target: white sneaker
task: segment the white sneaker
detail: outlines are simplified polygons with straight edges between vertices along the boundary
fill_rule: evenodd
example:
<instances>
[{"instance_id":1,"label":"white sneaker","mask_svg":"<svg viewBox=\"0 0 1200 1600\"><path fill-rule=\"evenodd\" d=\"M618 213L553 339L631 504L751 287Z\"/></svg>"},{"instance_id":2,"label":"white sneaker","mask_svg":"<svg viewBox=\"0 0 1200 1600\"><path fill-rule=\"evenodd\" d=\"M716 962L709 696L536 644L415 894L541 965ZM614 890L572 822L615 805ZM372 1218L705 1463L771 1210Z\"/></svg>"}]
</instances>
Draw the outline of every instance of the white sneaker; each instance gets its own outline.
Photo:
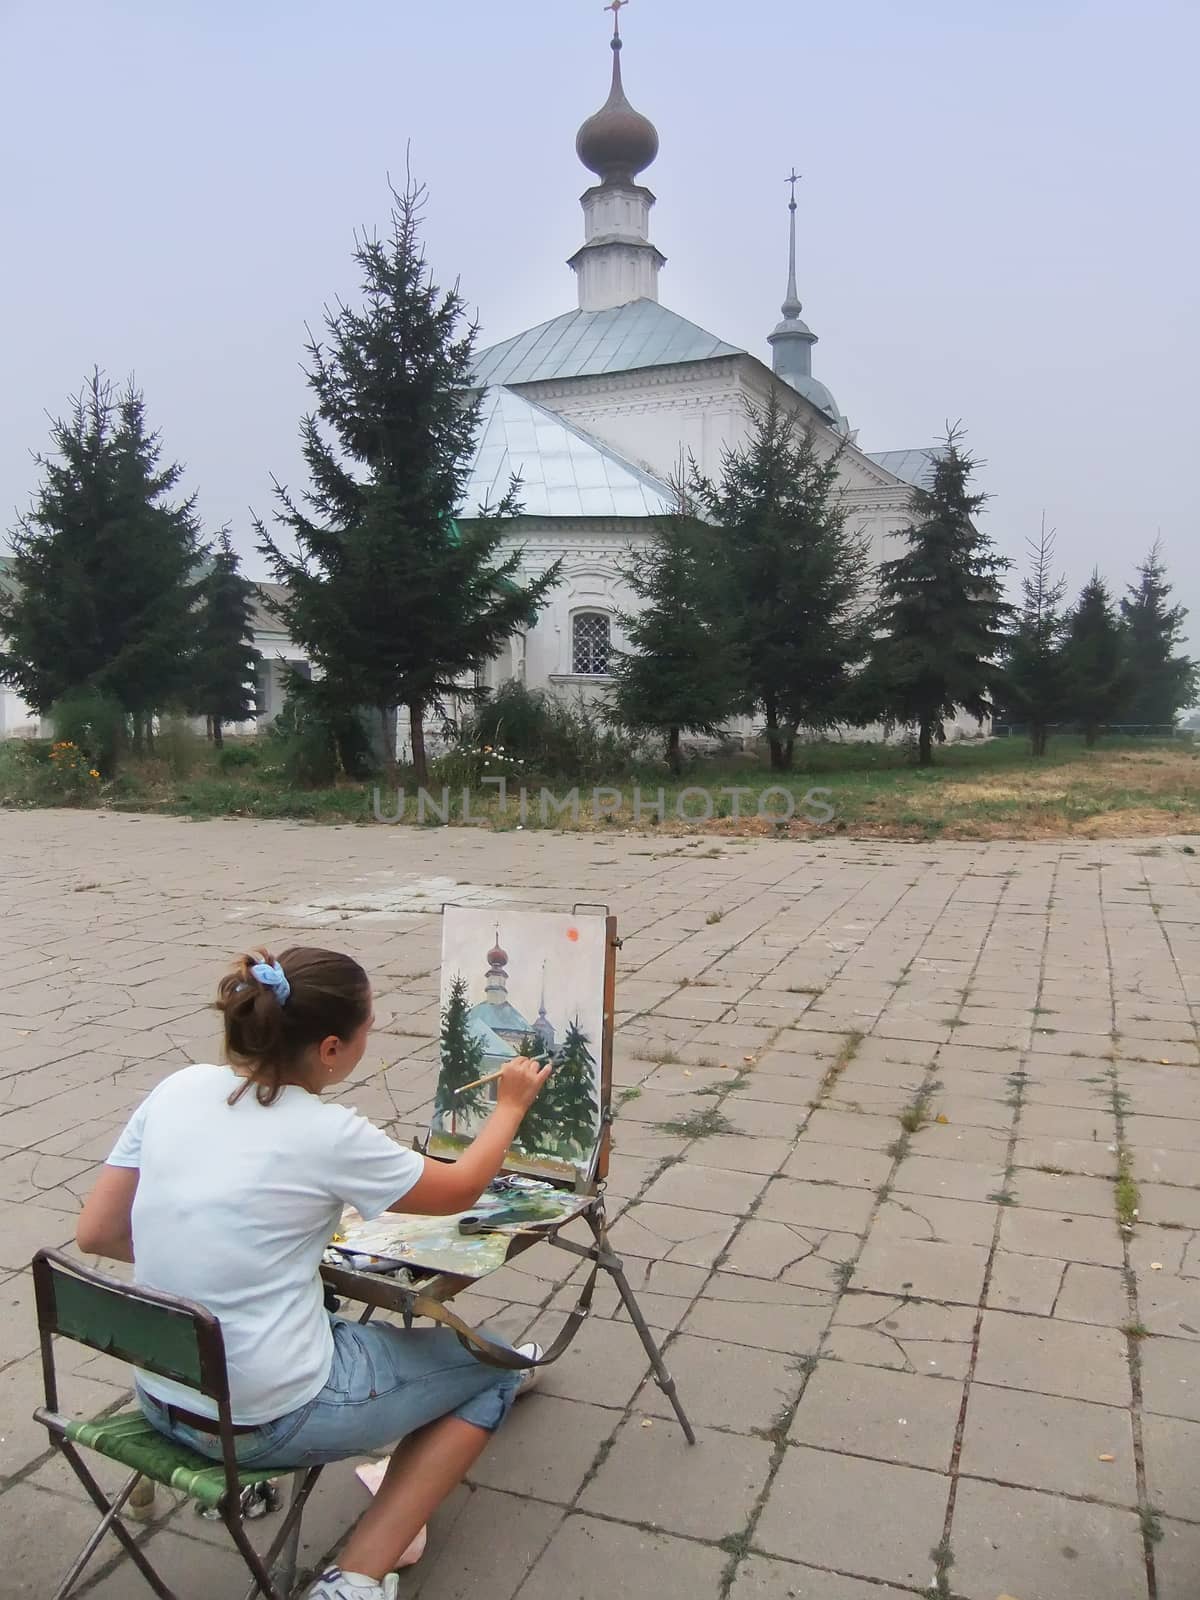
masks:
<instances>
[{"instance_id":1,"label":"white sneaker","mask_svg":"<svg viewBox=\"0 0 1200 1600\"><path fill-rule=\"evenodd\" d=\"M354 1574L346 1574L339 1568L335 1566L327 1569L307 1592L305 1600L396 1600L399 1580L397 1573L389 1573L380 1582Z\"/></svg>"},{"instance_id":2,"label":"white sneaker","mask_svg":"<svg viewBox=\"0 0 1200 1600\"><path fill-rule=\"evenodd\" d=\"M541 1368L523 1370L516 1389L515 1398L519 1398L529 1393L539 1384L541 1377ZM531 1359L540 1360L544 1353L543 1348L536 1343L530 1342L516 1347L517 1353Z\"/></svg>"}]
</instances>

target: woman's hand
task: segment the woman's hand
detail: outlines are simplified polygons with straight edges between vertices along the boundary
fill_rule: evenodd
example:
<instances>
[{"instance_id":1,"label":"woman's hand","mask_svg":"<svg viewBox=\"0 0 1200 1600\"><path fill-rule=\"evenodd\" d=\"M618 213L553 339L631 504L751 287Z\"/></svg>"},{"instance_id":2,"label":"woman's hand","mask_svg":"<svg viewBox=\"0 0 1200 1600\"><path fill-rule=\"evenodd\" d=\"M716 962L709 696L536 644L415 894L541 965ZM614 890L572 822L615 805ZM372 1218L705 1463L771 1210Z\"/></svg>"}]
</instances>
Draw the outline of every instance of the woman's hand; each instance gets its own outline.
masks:
<instances>
[{"instance_id":1,"label":"woman's hand","mask_svg":"<svg viewBox=\"0 0 1200 1600\"><path fill-rule=\"evenodd\" d=\"M537 1097L552 1071L552 1062L543 1066L528 1058L516 1057L505 1065L498 1083L497 1103L500 1107L518 1113L522 1118Z\"/></svg>"}]
</instances>

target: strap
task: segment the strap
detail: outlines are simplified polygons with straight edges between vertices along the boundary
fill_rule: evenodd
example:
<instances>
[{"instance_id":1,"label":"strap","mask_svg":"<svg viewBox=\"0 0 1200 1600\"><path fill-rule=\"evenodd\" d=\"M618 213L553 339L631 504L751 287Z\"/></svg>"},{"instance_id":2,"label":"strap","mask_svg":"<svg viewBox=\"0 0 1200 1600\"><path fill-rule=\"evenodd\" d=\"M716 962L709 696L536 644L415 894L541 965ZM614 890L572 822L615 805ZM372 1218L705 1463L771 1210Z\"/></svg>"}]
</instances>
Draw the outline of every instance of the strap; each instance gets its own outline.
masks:
<instances>
[{"instance_id":1,"label":"strap","mask_svg":"<svg viewBox=\"0 0 1200 1600\"><path fill-rule=\"evenodd\" d=\"M529 1358L473 1329L444 1304L425 1296L417 1295L412 1304L412 1315L429 1319L451 1329L464 1347L482 1363L508 1370L525 1371L548 1365L558 1360L571 1344L590 1313L599 1266L596 1262L584 1283L578 1301L553 1342L540 1358Z\"/></svg>"}]
</instances>

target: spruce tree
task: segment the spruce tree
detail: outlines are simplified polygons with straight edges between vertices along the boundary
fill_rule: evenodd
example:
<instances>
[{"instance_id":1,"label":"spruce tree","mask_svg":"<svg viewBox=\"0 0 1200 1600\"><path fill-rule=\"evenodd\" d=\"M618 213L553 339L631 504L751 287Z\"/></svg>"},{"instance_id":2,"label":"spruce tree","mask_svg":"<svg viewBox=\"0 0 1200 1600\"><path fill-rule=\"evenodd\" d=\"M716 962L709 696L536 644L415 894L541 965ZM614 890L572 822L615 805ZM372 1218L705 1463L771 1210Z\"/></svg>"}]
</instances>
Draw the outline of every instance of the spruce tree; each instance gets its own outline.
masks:
<instances>
[{"instance_id":1,"label":"spruce tree","mask_svg":"<svg viewBox=\"0 0 1200 1600\"><path fill-rule=\"evenodd\" d=\"M546 1090L558 1147L574 1151L580 1156L587 1153L595 1139L598 1127L599 1107L595 1092L596 1080L596 1063L589 1049L589 1041L576 1020L568 1026L564 1039L555 1059L555 1066Z\"/></svg>"},{"instance_id":2,"label":"spruce tree","mask_svg":"<svg viewBox=\"0 0 1200 1600\"><path fill-rule=\"evenodd\" d=\"M435 1095L435 1113L452 1135L457 1134L457 1118L462 1113L477 1117L484 1114L487 1102L486 1087L471 1089L465 1093L457 1092L483 1075L484 1048L482 1041L470 1033L467 981L459 974L452 982L447 1004L443 1011L440 1047L441 1064Z\"/></svg>"},{"instance_id":3,"label":"spruce tree","mask_svg":"<svg viewBox=\"0 0 1200 1600\"><path fill-rule=\"evenodd\" d=\"M472 462L482 400L471 396L475 327L464 326L465 306L457 288L443 293L429 276L419 237L424 190L411 183L395 197L388 238L359 239L353 256L362 273L362 309L340 304L325 316L327 344L310 341L308 379L317 407L302 423L301 439L312 483L301 503L277 485L278 520L298 546L294 559L257 524L260 546L288 593L275 609L345 706L377 708L385 761L395 769L396 708L406 706L411 720L413 758L418 781L427 781L424 720L445 696L478 692L460 681L489 662L512 633L526 626L558 579L558 565L534 580L521 580L521 552L502 553L501 544L519 507L515 482L499 505L454 526Z\"/></svg>"},{"instance_id":4,"label":"spruce tree","mask_svg":"<svg viewBox=\"0 0 1200 1600\"><path fill-rule=\"evenodd\" d=\"M212 554L212 563L201 584L201 602L191 698L193 710L207 719L211 736L218 749L223 743L223 724L247 721L254 716L256 704L255 681L262 654L253 645L252 617L255 586L241 575L239 560L227 528L221 531Z\"/></svg>"},{"instance_id":5,"label":"spruce tree","mask_svg":"<svg viewBox=\"0 0 1200 1600\"><path fill-rule=\"evenodd\" d=\"M1083 727L1087 748L1093 747L1103 726L1116 718L1129 697L1130 675L1125 661L1123 635L1106 584L1096 570L1067 618L1064 657L1066 693L1071 714Z\"/></svg>"},{"instance_id":6,"label":"spruce tree","mask_svg":"<svg viewBox=\"0 0 1200 1600\"><path fill-rule=\"evenodd\" d=\"M611 715L618 724L637 732L651 731L665 737L667 761L673 773L681 771L681 732L689 731L715 737L736 704L742 683L740 651L734 638L727 591L720 579L720 553L713 530L684 513L664 518L651 529L649 547L631 552L622 573L642 607L619 619L633 649L613 653Z\"/></svg>"},{"instance_id":7,"label":"spruce tree","mask_svg":"<svg viewBox=\"0 0 1200 1600\"><path fill-rule=\"evenodd\" d=\"M1124 716L1135 724L1173 726L1181 712L1193 704L1200 686L1200 665L1178 651L1185 638L1184 625L1188 612L1184 607L1167 605L1173 587L1167 580L1160 540L1156 540L1138 571L1139 578L1120 603L1129 678L1129 702Z\"/></svg>"},{"instance_id":8,"label":"spruce tree","mask_svg":"<svg viewBox=\"0 0 1200 1600\"><path fill-rule=\"evenodd\" d=\"M136 744L158 710L184 702L191 672L201 549L194 498L172 501L183 467L163 464L160 437L147 429L143 395L130 384L118 392L97 369L73 402L69 415L52 423L52 450L36 457L43 479L32 506L13 533L12 593L0 598L0 630L8 640L0 656L0 679L14 686L40 714L84 690L105 698L131 716Z\"/></svg>"},{"instance_id":9,"label":"spruce tree","mask_svg":"<svg viewBox=\"0 0 1200 1600\"><path fill-rule=\"evenodd\" d=\"M1032 755L1039 758L1046 753L1049 725L1063 715L1065 708L1065 664L1063 650L1064 619L1062 605L1066 590L1066 579L1053 575L1054 533L1047 531L1044 518L1038 540L1027 540L1030 554L1030 571L1022 581L1023 602L1006 647L1006 691L1016 715L1029 722Z\"/></svg>"},{"instance_id":10,"label":"spruce tree","mask_svg":"<svg viewBox=\"0 0 1200 1600\"><path fill-rule=\"evenodd\" d=\"M838 491L839 455L820 456L814 434L773 395L764 408L750 408L750 437L742 447L724 451L719 482L706 479L693 464L688 476L688 496L697 513L717 531L718 579L724 588L726 612L736 619L731 636L736 659L742 661L739 707L763 716L773 770L790 770L798 731L821 732L844 720L846 697L871 641L866 540L850 531Z\"/></svg>"},{"instance_id":11,"label":"spruce tree","mask_svg":"<svg viewBox=\"0 0 1200 1600\"><path fill-rule=\"evenodd\" d=\"M930 486L915 489L910 502L911 525L896 536L908 542L904 554L881 565L879 576L881 634L873 651L870 678L886 724L917 727L920 765L932 764L934 743L945 741L945 722L963 710L981 723L994 711L993 696L1004 687L999 658L1003 648L1005 624L1013 609L1002 598L1001 575L1012 564L996 553L991 539L974 522L987 497L971 488L978 463L961 445L961 431L952 428L937 458Z\"/></svg>"}]
</instances>

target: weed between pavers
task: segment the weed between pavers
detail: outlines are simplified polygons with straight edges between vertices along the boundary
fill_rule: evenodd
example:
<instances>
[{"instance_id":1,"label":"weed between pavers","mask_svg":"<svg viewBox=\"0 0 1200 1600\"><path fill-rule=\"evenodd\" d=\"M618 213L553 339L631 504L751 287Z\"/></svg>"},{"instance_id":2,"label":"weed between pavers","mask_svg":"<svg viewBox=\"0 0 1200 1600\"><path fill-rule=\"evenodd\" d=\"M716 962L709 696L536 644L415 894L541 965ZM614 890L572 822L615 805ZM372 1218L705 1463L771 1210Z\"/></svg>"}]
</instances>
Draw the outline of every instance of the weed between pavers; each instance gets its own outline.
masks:
<instances>
[{"instance_id":1,"label":"weed between pavers","mask_svg":"<svg viewBox=\"0 0 1200 1600\"><path fill-rule=\"evenodd\" d=\"M657 1131L673 1136L697 1139L735 1132L734 1126L715 1105L702 1111L698 1110L689 1113L686 1117L653 1125Z\"/></svg>"}]
</instances>

